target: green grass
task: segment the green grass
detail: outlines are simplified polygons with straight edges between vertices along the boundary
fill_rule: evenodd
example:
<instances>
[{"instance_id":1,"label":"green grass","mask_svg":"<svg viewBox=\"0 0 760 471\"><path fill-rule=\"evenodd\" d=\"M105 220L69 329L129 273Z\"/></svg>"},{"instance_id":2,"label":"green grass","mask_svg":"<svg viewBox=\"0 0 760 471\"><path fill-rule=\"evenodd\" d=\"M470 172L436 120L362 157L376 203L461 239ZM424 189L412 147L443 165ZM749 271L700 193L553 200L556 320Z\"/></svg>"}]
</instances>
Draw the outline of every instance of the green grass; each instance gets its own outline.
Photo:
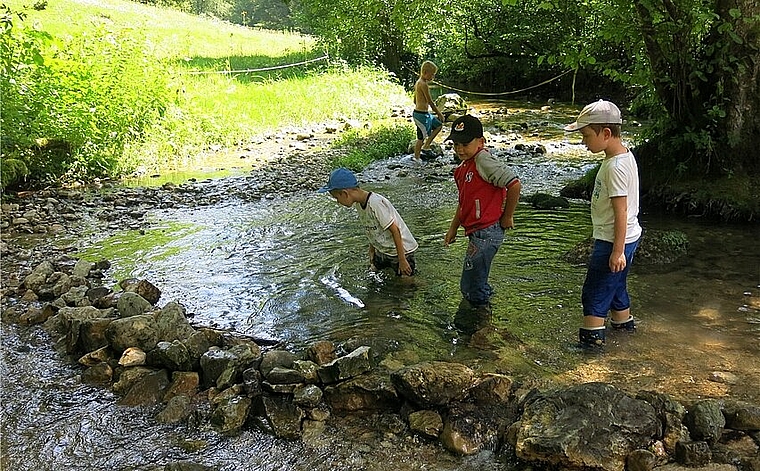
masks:
<instances>
[{"instance_id":1,"label":"green grass","mask_svg":"<svg viewBox=\"0 0 760 471\"><path fill-rule=\"evenodd\" d=\"M196 59L200 58L223 59L227 57L261 56L267 60L288 56L295 52L311 52L315 42L313 38L293 33L270 31L239 26L205 17L187 14L171 9L151 6L136 2L117 0L50 0L44 10L25 8L33 3L25 0L8 0L3 2L15 11L24 11L31 22L37 23L38 27L58 38L74 37L91 33L96 26L105 26L112 30L139 32L150 45L151 56L162 59Z\"/></svg>"},{"instance_id":2,"label":"green grass","mask_svg":"<svg viewBox=\"0 0 760 471\"><path fill-rule=\"evenodd\" d=\"M406 123L390 122L383 122L376 127L369 129L354 129L344 134L331 145L335 148L345 151L332 159L331 164L332 168L343 167L356 171L360 171L373 161L395 156L406 152L411 140L415 138L414 129Z\"/></svg>"},{"instance_id":3,"label":"green grass","mask_svg":"<svg viewBox=\"0 0 760 471\"><path fill-rule=\"evenodd\" d=\"M14 146L4 154L27 161L31 172L48 180L102 176L116 177L139 168L146 172L191 168L196 156L213 145L234 146L286 126L302 126L339 119L380 120L388 117L392 106L410 101L406 91L382 71L370 68L348 68L339 61L320 60L300 67L236 73L229 71L270 68L324 57L311 36L255 29L122 0L52 0L44 10L25 9L21 0L11 0L6 5L27 15L23 24L15 22L13 34L40 30L52 37L38 43L46 68L18 67L14 82L3 81L3 137ZM40 140L60 142L65 151L49 157L34 144Z\"/></svg>"}]
</instances>

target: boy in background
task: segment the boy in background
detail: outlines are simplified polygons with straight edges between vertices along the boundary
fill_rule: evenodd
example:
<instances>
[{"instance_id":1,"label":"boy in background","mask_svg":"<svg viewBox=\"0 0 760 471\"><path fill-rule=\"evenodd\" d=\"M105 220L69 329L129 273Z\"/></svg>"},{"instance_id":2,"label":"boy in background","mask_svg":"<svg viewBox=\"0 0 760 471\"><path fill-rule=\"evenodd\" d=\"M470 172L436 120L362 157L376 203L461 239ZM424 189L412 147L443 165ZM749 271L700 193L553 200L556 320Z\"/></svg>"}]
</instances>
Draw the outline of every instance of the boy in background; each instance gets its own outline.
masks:
<instances>
[{"instance_id":1,"label":"boy in background","mask_svg":"<svg viewBox=\"0 0 760 471\"><path fill-rule=\"evenodd\" d=\"M414 86L414 101L415 107L413 113L413 121L416 127L417 139L415 144L414 155L415 160L419 161L422 154L427 158L433 158L434 154L430 147L432 142L441 130L444 117L432 100L428 84L434 77L438 69L436 65L430 61L424 61L421 66L419 77ZM433 116L429 112L429 108L436 112L437 118Z\"/></svg>"},{"instance_id":2,"label":"boy in background","mask_svg":"<svg viewBox=\"0 0 760 471\"><path fill-rule=\"evenodd\" d=\"M463 226L469 241L460 282L460 289L463 297L475 311L473 315L475 320L461 317L462 309L458 313L460 327L471 331L475 325L490 320L491 310L490 301L493 291L488 281L492 261L503 241L505 230L514 228L513 215L520 197L521 183L514 171L493 156L485 147L482 124L479 119L470 115L464 115L453 122L451 132L447 140L453 141L455 151L461 162L454 172L454 177L458 190L458 206L444 239L444 245L448 245L455 240L459 226Z\"/></svg>"},{"instance_id":3,"label":"boy in background","mask_svg":"<svg viewBox=\"0 0 760 471\"><path fill-rule=\"evenodd\" d=\"M591 153L604 152L605 156L597 174L591 199L591 213L594 243L582 291L583 325L579 331L580 347L589 350L600 349L605 343L605 321L611 310L611 326L617 330L631 332L635 331L635 323L630 311L630 300L627 290L627 276L643 230L638 222L639 202L639 181L637 164L633 154L623 145L621 135L622 118L618 106L608 101L600 100L584 107L575 122L565 127L565 131L578 131L582 134L583 142Z\"/></svg>"},{"instance_id":4,"label":"boy in background","mask_svg":"<svg viewBox=\"0 0 760 471\"><path fill-rule=\"evenodd\" d=\"M415 268L414 252L418 249L418 243L393 205L386 198L379 194L361 189L355 176L349 169L339 168L332 172L326 185L318 190L319 193L329 192L340 204L346 207L354 206L357 211L361 224L369 240L369 252L370 266L371 270L392 267L398 275L410 276L414 274Z\"/></svg>"}]
</instances>

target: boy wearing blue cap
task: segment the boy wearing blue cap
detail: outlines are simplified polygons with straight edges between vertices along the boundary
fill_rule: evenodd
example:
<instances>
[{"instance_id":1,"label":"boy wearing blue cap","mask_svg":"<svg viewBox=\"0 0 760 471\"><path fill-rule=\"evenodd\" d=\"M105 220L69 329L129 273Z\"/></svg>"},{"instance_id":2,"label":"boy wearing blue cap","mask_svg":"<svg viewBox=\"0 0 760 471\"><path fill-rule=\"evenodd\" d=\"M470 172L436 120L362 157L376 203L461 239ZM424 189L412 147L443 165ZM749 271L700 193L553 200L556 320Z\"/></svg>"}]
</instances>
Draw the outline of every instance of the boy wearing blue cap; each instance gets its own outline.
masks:
<instances>
[{"instance_id":1,"label":"boy wearing blue cap","mask_svg":"<svg viewBox=\"0 0 760 471\"><path fill-rule=\"evenodd\" d=\"M374 270L392 267L398 275L413 276L415 269L414 253L418 247L418 243L397 211L387 198L379 194L361 189L355 176L349 169L339 168L332 172L326 185L318 190L319 193L329 192L340 204L346 207L354 206L357 211L360 221L369 240L369 248L370 268Z\"/></svg>"},{"instance_id":2,"label":"boy wearing blue cap","mask_svg":"<svg viewBox=\"0 0 760 471\"><path fill-rule=\"evenodd\" d=\"M627 289L627 275L643 230L638 222L639 202L639 180L637 164L633 154L622 142L621 135L622 120L620 111L615 104L603 99L585 106L574 123L567 125L564 129L571 132L578 131L582 134L583 142L591 153L604 152L605 157L597 174L591 200L591 214L594 244L582 290L583 324L579 331L580 346L587 350L600 349L605 343L605 322L611 312L611 326L616 330L631 332L635 331L635 323L630 311L630 301Z\"/></svg>"}]
</instances>

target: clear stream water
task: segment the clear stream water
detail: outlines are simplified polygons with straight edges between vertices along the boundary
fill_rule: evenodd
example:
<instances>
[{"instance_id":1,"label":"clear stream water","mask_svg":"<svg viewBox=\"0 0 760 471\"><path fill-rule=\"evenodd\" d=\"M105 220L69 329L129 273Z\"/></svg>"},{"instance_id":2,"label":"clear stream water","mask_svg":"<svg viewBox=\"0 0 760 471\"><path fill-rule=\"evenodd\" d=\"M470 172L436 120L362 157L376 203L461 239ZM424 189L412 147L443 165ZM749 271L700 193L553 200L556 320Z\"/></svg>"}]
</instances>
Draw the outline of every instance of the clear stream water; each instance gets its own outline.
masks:
<instances>
[{"instance_id":1,"label":"clear stream water","mask_svg":"<svg viewBox=\"0 0 760 471\"><path fill-rule=\"evenodd\" d=\"M152 228L141 234L131 231L87 242L86 255L110 259L112 282L128 277L146 278L162 290L161 302L182 301L198 325L211 325L280 341L295 351L317 340L352 341L375 338L390 339L389 361L401 366L423 360L461 361L478 371L492 371L559 382L606 381L630 390L653 389L685 399L708 397L743 399L760 405L760 313L748 305L760 294L760 255L757 226L736 226L642 214L644 228L682 230L691 241L689 256L667 267L635 265L629 282L639 329L634 336L611 336L606 354L593 357L581 356L573 347L580 318L580 291L585 269L562 260L562 255L591 233L587 202L573 202L570 208L543 212L521 202L516 217L517 229L509 234L492 267L495 326L501 334L477 340L459 334L452 324L459 301L458 283L466 241L463 237L446 249L441 243L456 203L456 189L451 179L412 165L406 157L380 163L363 173L364 187L387 196L397 207L419 241L418 275L410 280L367 271L367 242L358 227L355 213L323 195L301 193L287 198L151 213ZM454 457L435 443L383 433L382 428L347 422L301 443L282 441L252 429L232 438L182 425L164 426L153 421L154 409L119 408L111 392L79 383L79 368L60 359L41 329L3 325L0 371L2 378L2 469L27 470L60 469L106 470L147 469L174 461L189 460L223 469L513 469L488 450L473 457ZM582 174L596 157L580 154L575 143L562 142L544 155L512 161L524 184L524 195L539 191L554 193L567 181Z\"/></svg>"}]
</instances>

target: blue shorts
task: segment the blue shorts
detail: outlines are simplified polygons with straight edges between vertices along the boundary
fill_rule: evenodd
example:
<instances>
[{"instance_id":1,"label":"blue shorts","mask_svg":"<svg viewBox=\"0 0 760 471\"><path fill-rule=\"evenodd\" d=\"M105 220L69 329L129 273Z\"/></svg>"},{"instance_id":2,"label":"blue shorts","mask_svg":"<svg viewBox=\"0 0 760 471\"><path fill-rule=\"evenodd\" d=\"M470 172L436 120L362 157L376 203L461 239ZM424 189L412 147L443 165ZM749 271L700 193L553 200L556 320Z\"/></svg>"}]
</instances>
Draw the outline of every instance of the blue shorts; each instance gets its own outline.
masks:
<instances>
[{"instance_id":1,"label":"blue shorts","mask_svg":"<svg viewBox=\"0 0 760 471\"><path fill-rule=\"evenodd\" d=\"M429 136L433 129L436 129L442 126L442 123L435 117L431 113L414 110L413 113L413 122L415 123L418 140L424 140Z\"/></svg>"},{"instance_id":2,"label":"blue shorts","mask_svg":"<svg viewBox=\"0 0 760 471\"><path fill-rule=\"evenodd\" d=\"M640 240L625 245L624 252L626 259L626 267L620 272L612 273L609 267L609 259L612 252L613 244L607 241L595 240L592 253L590 257L586 278L582 290L583 315L606 318L610 310L621 311L630 308L630 300L627 290L627 276Z\"/></svg>"}]
</instances>

